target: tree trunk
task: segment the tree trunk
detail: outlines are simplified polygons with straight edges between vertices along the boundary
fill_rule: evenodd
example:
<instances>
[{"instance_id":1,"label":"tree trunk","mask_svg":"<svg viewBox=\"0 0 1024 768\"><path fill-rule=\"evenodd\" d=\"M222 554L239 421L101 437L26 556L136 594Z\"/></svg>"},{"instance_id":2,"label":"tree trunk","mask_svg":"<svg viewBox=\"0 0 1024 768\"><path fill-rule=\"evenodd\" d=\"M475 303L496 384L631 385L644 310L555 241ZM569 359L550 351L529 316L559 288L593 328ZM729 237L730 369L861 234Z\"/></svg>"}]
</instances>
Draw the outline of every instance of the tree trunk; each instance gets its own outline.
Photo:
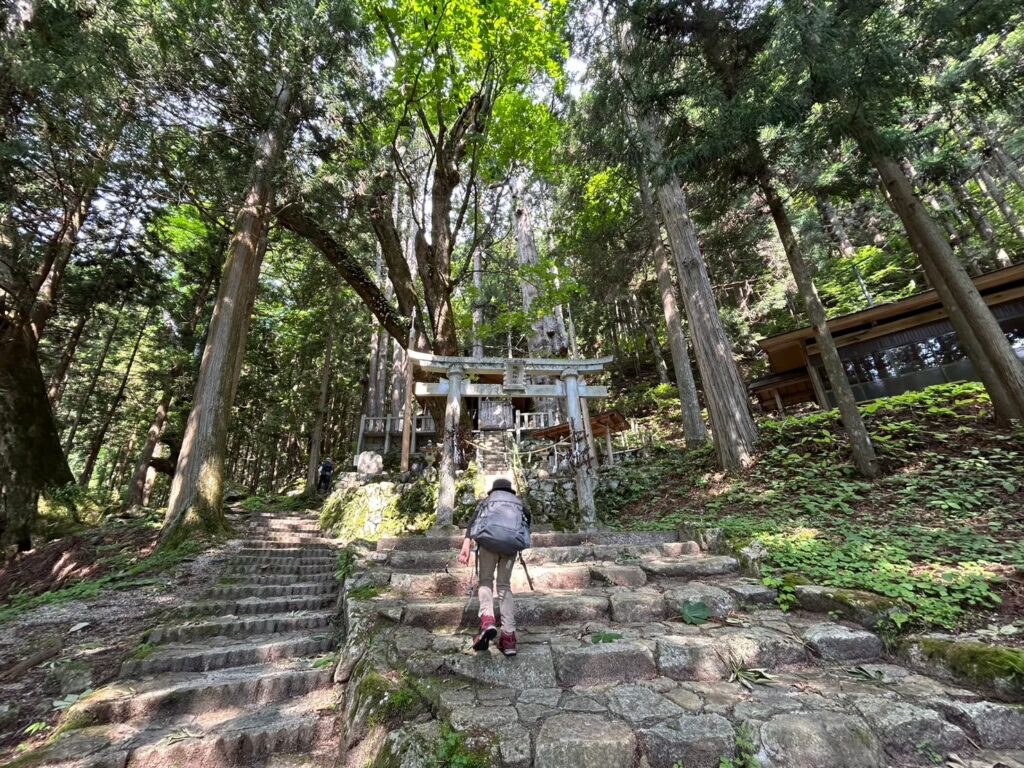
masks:
<instances>
[{"instance_id":1,"label":"tree trunk","mask_svg":"<svg viewBox=\"0 0 1024 768\"><path fill-rule=\"evenodd\" d=\"M812 278L811 269L800 248L783 202L766 170L762 170L757 181L767 202L784 248L797 287L814 330L828 379L837 402L842 422L850 442L854 463L861 475L870 478L876 477L879 471L877 457L860 413L827 321L827 316ZM763 156L758 159L766 165Z\"/></svg>"},{"instance_id":2,"label":"tree trunk","mask_svg":"<svg viewBox=\"0 0 1024 768\"><path fill-rule=\"evenodd\" d=\"M1024 368L994 316L933 220L928 215L899 163L885 152L883 143L872 126L861 119L853 125L854 137L881 176L890 204L903 223L913 247L938 294L963 347L987 389L999 421L1024 420Z\"/></svg>"},{"instance_id":3,"label":"tree trunk","mask_svg":"<svg viewBox=\"0 0 1024 768\"><path fill-rule=\"evenodd\" d=\"M107 432L122 401L133 366L145 332L148 326L151 312L147 312L137 337L129 360L126 366L117 391L103 421L94 433L84 467L77 482L82 488L87 488L91 479L95 464Z\"/></svg>"},{"instance_id":4,"label":"tree trunk","mask_svg":"<svg viewBox=\"0 0 1024 768\"><path fill-rule=\"evenodd\" d=\"M951 181L949 185L956 200L960 205L970 220L974 228L990 253L996 265L1001 267L1010 266L1012 262L1005 250L1000 247L990 221L974 200L967 189L958 181Z\"/></svg>"},{"instance_id":5,"label":"tree trunk","mask_svg":"<svg viewBox=\"0 0 1024 768\"><path fill-rule=\"evenodd\" d=\"M147 485L152 486L149 480L151 468L150 464L163 432L172 400L172 387L168 384L164 389L157 407L156 412L148 430L146 440L143 445L122 509L126 510L145 505L145 501Z\"/></svg>"},{"instance_id":6,"label":"tree trunk","mask_svg":"<svg viewBox=\"0 0 1024 768\"><path fill-rule=\"evenodd\" d=\"M682 188L674 174L666 173L661 141L650 118L643 118L641 131L651 164L661 176L656 187L657 197L676 263L685 310L692 332L692 339L713 429L713 438L720 461L726 471L733 472L743 469L752 462L757 438L757 430L750 413L747 392L733 357L731 346L719 315L709 276L701 254Z\"/></svg>"},{"instance_id":7,"label":"tree trunk","mask_svg":"<svg viewBox=\"0 0 1024 768\"><path fill-rule=\"evenodd\" d=\"M641 169L640 176L640 189L645 221L648 227L669 342L676 384L679 394L684 434L687 448L694 448L705 445L708 438L694 379L671 272L662 238L661 226L655 213L648 175Z\"/></svg>"},{"instance_id":8,"label":"tree trunk","mask_svg":"<svg viewBox=\"0 0 1024 768\"><path fill-rule=\"evenodd\" d=\"M36 355L36 345L28 328L21 328L12 333L2 332L0 347L0 553L13 544L20 550L31 549L31 532L36 519L38 498L42 490L74 482L62 450L52 412L46 397L46 388ZM12 424L17 424L19 429L10 429Z\"/></svg>"},{"instance_id":9,"label":"tree trunk","mask_svg":"<svg viewBox=\"0 0 1024 768\"><path fill-rule=\"evenodd\" d=\"M89 319L90 312L86 311L80 316L73 329L60 360L49 381L47 395L52 409L56 411L64 392L67 383L68 373L73 362L83 332Z\"/></svg>"},{"instance_id":10,"label":"tree trunk","mask_svg":"<svg viewBox=\"0 0 1024 768\"><path fill-rule=\"evenodd\" d=\"M64 444L64 454L70 454L79 426L94 392L115 335L119 325L125 302L123 298L115 314L114 320L106 337L99 359L93 369L86 392L77 409L76 414Z\"/></svg>"},{"instance_id":11,"label":"tree trunk","mask_svg":"<svg viewBox=\"0 0 1024 768\"><path fill-rule=\"evenodd\" d=\"M330 386L332 371L332 358L335 339L336 313L336 304L332 301L321 376L319 397L311 435L305 493L310 496L317 490L319 479L318 471L321 458L321 444L323 439L324 425L328 400L330 393Z\"/></svg>"},{"instance_id":12,"label":"tree trunk","mask_svg":"<svg viewBox=\"0 0 1024 768\"><path fill-rule=\"evenodd\" d=\"M823 194L819 193L816 196L818 207L824 223L826 231L832 238L838 247L841 255L848 260L864 297L869 308L874 305L873 298L864 280L856 261L856 250L842 222L831 203Z\"/></svg>"},{"instance_id":13,"label":"tree trunk","mask_svg":"<svg viewBox=\"0 0 1024 768\"><path fill-rule=\"evenodd\" d=\"M981 187L996 204L1002 215L1017 237L1024 238L1024 228L1016 214L1008 203L1001 187L982 164L978 169L977 176Z\"/></svg>"},{"instance_id":14,"label":"tree trunk","mask_svg":"<svg viewBox=\"0 0 1024 768\"><path fill-rule=\"evenodd\" d=\"M230 414L244 355L252 308L256 294L260 269L266 246L265 235L268 214L273 195L273 175L285 150L292 97L291 85L286 81L279 88L269 123L257 141L251 181L244 204L238 213L210 324L192 406L186 426L170 494L168 508L161 536L162 544L180 540L194 527L211 534L222 532L227 527L222 508L224 455Z\"/></svg>"},{"instance_id":15,"label":"tree trunk","mask_svg":"<svg viewBox=\"0 0 1024 768\"><path fill-rule=\"evenodd\" d=\"M535 277L530 271L536 272L539 267L539 253L534 234L531 213L523 198L521 183L513 179L514 228L519 266L528 273L520 282L524 312L529 316L533 314L533 305L540 295L538 287L534 283ZM567 340L561 332L553 312L548 312L532 320L532 333L528 340L530 357L554 357L563 356L568 348Z\"/></svg>"},{"instance_id":16,"label":"tree trunk","mask_svg":"<svg viewBox=\"0 0 1024 768\"><path fill-rule=\"evenodd\" d=\"M484 320L483 285L482 249L478 247L473 252L473 274L474 298L472 314L472 326L473 344L472 357L477 358L484 358L483 340L481 334Z\"/></svg>"}]
</instances>

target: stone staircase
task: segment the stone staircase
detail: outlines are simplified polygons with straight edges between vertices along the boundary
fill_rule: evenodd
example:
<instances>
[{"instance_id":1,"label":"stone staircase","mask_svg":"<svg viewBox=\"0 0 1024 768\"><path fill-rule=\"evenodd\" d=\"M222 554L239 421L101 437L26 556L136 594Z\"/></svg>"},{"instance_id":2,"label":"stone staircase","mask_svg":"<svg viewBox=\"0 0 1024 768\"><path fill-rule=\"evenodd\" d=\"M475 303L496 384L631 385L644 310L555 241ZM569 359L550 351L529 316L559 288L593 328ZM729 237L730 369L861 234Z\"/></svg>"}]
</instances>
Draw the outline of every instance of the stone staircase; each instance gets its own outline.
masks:
<instances>
[{"instance_id":1,"label":"stone staircase","mask_svg":"<svg viewBox=\"0 0 1024 768\"><path fill-rule=\"evenodd\" d=\"M334 766L338 754L334 710L339 692L332 680L335 639L334 623L338 595L336 551L331 541L320 536L315 517L295 513L287 516L266 515L249 518L249 530L222 570L219 584L190 604L178 608L164 624L148 632L134 657L124 662L119 679L75 706L67 717L76 725L35 758L32 764L80 768L190 766Z\"/></svg>"},{"instance_id":2,"label":"stone staircase","mask_svg":"<svg viewBox=\"0 0 1024 768\"><path fill-rule=\"evenodd\" d=\"M474 433L472 442L478 446L478 455L479 469L484 478L485 486L488 490L496 478L505 478L514 481L509 460L506 432L498 430L487 430Z\"/></svg>"},{"instance_id":3,"label":"stone staircase","mask_svg":"<svg viewBox=\"0 0 1024 768\"><path fill-rule=\"evenodd\" d=\"M735 558L711 555L671 533L535 533L526 558L537 592L529 592L521 565L514 572L519 640L519 656L505 659L496 649L476 654L468 647L477 622L472 569L455 565L459 535L383 539L366 558L366 568L346 583L342 615L347 637L336 678L348 682L344 705L349 766L427 766L442 735L442 720L490 755L491 764L508 768L710 768L753 765L744 758L754 753L762 768L863 768L936 765L1021 768L1024 764L1024 707L994 701L949 679L925 675L888 655L879 636L860 625L832 620L827 614L777 610L774 591L740 575ZM389 720L386 702L415 698L381 682L404 679L429 705L414 718L409 712ZM704 624L691 622L705 606L711 617ZM384 686L374 699L363 693Z\"/></svg>"}]
</instances>

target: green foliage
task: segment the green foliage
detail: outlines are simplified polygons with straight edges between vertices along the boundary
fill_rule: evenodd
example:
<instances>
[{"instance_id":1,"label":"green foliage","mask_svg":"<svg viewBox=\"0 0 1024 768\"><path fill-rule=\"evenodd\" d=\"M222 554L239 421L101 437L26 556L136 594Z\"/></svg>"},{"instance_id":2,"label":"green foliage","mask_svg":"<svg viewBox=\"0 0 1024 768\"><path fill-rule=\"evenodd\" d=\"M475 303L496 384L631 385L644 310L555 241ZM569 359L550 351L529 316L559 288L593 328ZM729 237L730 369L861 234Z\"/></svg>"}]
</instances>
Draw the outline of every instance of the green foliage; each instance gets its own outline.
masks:
<instances>
[{"instance_id":1,"label":"green foliage","mask_svg":"<svg viewBox=\"0 0 1024 768\"><path fill-rule=\"evenodd\" d=\"M681 617L684 622L691 625L701 625L706 623L710 617L711 613L708 607L704 602L687 602L682 606Z\"/></svg>"},{"instance_id":2,"label":"green foliage","mask_svg":"<svg viewBox=\"0 0 1024 768\"><path fill-rule=\"evenodd\" d=\"M779 604L786 609L794 602L793 586L801 581L876 592L907 606L890 618L894 630L930 625L950 628L965 620L966 612L988 609L999 603L999 566L1024 564L1024 526L1019 489L1024 485L1024 465L1018 448L1018 433L993 428L984 391L978 382L938 386L868 403L862 408L886 473L871 483L858 478L849 463L848 450L835 411L761 422L761 452L753 468L741 478L719 480L701 454L659 452L641 471L626 464L616 469L620 487L597 493L605 518L639 528L721 528L731 545L739 549L756 538L768 549L764 583L779 590ZM637 512L622 516L629 504Z\"/></svg>"},{"instance_id":3,"label":"green foliage","mask_svg":"<svg viewBox=\"0 0 1024 768\"><path fill-rule=\"evenodd\" d=\"M400 493L395 485L389 482L373 483L352 488L342 488L332 494L325 502L320 515L320 527L346 543L359 539L375 540L381 537L424 532L434 523L435 509L427 504L432 497L436 499L436 488L422 487L433 485L421 478L408 493Z\"/></svg>"},{"instance_id":4,"label":"green foliage","mask_svg":"<svg viewBox=\"0 0 1024 768\"><path fill-rule=\"evenodd\" d=\"M736 736L735 753L733 758L721 758L718 768L760 768L760 762L756 756L758 750L750 726L744 722L736 727Z\"/></svg>"},{"instance_id":5,"label":"green foliage","mask_svg":"<svg viewBox=\"0 0 1024 768\"><path fill-rule=\"evenodd\" d=\"M490 768L491 764L488 754L483 750L471 750L466 743L464 735L455 731L446 723L442 727L439 739L433 753L425 768Z\"/></svg>"},{"instance_id":6,"label":"green foliage","mask_svg":"<svg viewBox=\"0 0 1024 768\"><path fill-rule=\"evenodd\" d=\"M347 597L354 600L370 600L379 596L384 593L385 589L383 587L371 585L365 585L348 590Z\"/></svg>"},{"instance_id":7,"label":"green foliage","mask_svg":"<svg viewBox=\"0 0 1024 768\"><path fill-rule=\"evenodd\" d=\"M592 644L602 644L613 643L623 638L622 635L618 633L602 630L599 631L594 633L591 637Z\"/></svg>"},{"instance_id":8,"label":"green foliage","mask_svg":"<svg viewBox=\"0 0 1024 768\"><path fill-rule=\"evenodd\" d=\"M335 574L336 578L340 583L344 583L352 573L354 573L357 562L357 555L353 549L346 547L336 553L336 569Z\"/></svg>"}]
</instances>

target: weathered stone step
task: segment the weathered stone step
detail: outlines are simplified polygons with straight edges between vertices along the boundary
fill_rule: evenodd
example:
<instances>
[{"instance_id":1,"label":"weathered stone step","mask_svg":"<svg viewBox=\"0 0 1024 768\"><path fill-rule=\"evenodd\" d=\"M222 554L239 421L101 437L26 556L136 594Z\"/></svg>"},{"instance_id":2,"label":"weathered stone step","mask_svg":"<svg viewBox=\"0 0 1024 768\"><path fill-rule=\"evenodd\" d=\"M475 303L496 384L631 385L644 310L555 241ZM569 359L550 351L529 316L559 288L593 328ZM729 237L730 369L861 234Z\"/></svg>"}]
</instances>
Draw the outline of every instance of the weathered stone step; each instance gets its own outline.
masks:
<instances>
[{"instance_id":1,"label":"weathered stone step","mask_svg":"<svg viewBox=\"0 0 1024 768\"><path fill-rule=\"evenodd\" d=\"M333 665L327 664L315 669L306 661L289 661L277 664L249 666L202 673L188 673L162 676L143 681L117 682L98 691L75 707L75 711L87 715L93 723L123 722L136 719L152 720L159 717L201 712L244 702L247 706L264 705L302 696L312 691L332 686Z\"/></svg>"},{"instance_id":2,"label":"weathered stone step","mask_svg":"<svg viewBox=\"0 0 1024 768\"><path fill-rule=\"evenodd\" d=\"M309 537L295 536L287 537L279 535L271 537L243 539L238 542L243 549L253 548L260 550L285 550L296 549L317 554L335 554L337 549L332 540L321 537Z\"/></svg>"},{"instance_id":3,"label":"weathered stone step","mask_svg":"<svg viewBox=\"0 0 1024 768\"><path fill-rule=\"evenodd\" d=\"M543 595L520 595L516 597L516 621L524 625L555 625L606 619L609 614L609 601L606 596L579 594L547 594ZM472 626L477 620L477 599L455 600L424 602L410 602L406 604L402 613L402 622L408 625L426 628Z\"/></svg>"},{"instance_id":4,"label":"weathered stone step","mask_svg":"<svg viewBox=\"0 0 1024 768\"><path fill-rule=\"evenodd\" d=\"M176 642L188 642L215 637L232 637L250 635L266 635L304 630L327 630L331 625L334 614L330 611L305 614L286 613L262 615L247 618L227 617L203 622L156 628L147 633L145 641L154 644Z\"/></svg>"},{"instance_id":5,"label":"weathered stone step","mask_svg":"<svg viewBox=\"0 0 1024 768\"><path fill-rule=\"evenodd\" d=\"M225 639L216 643L175 644L160 647L144 658L125 661L121 670L121 677L133 677L171 672L199 672L273 662L278 660L323 654L332 647L332 633L309 634L304 633L280 634L232 640Z\"/></svg>"},{"instance_id":6,"label":"weathered stone step","mask_svg":"<svg viewBox=\"0 0 1024 768\"><path fill-rule=\"evenodd\" d=\"M438 572L416 573L396 572L391 575L390 585L392 590L405 597L444 597L467 596L471 585L475 583L475 568L461 568L448 573ZM535 589L581 589L589 587L592 583L591 568L586 565L565 565L554 567L538 567L530 571ZM528 591L530 587L523 569L517 566L512 573L512 589L516 594Z\"/></svg>"},{"instance_id":7,"label":"weathered stone step","mask_svg":"<svg viewBox=\"0 0 1024 768\"><path fill-rule=\"evenodd\" d=\"M337 583L318 583L312 582L304 583L300 582L291 584L267 584L263 585L247 584L237 584L212 588L206 595L212 600L218 600L296 596L336 595L338 588Z\"/></svg>"},{"instance_id":8,"label":"weathered stone step","mask_svg":"<svg viewBox=\"0 0 1024 768\"><path fill-rule=\"evenodd\" d=\"M674 532L612 532L536 532L531 535L532 548L575 546L587 544L610 545L655 545L679 541L678 533ZM377 542L377 550L381 552L398 551L438 551L456 549L461 545L463 538L462 534L447 536L429 536L383 537Z\"/></svg>"},{"instance_id":9,"label":"weathered stone step","mask_svg":"<svg viewBox=\"0 0 1024 768\"><path fill-rule=\"evenodd\" d=\"M335 718L321 715L312 702L302 706L284 704L239 716L236 710L225 710L221 721L196 724L191 722L175 723L162 728L153 727L121 744L114 744L108 752L79 765L85 766L123 766L127 768L168 768L179 766L195 766L205 768L246 768L269 765L274 755L303 755L326 746L336 730ZM99 726L69 733L69 743L94 739L110 728Z\"/></svg>"},{"instance_id":10,"label":"weathered stone step","mask_svg":"<svg viewBox=\"0 0 1024 768\"><path fill-rule=\"evenodd\" d=\"M715 562L725 559L696 554L699 550L694 542L673 542L660 544L641 545L621 544L584 544L569 546L535 547L522 552L525 563L538 565L589 562L589 561L639 563L644 559L670 562L676 559L687 560L708 559ZM424 570L429 569L443 570L446 566L451 567L457 562L458 550L453 548L449 551L412 551L396 550L387 554L387 564L394 569ZM734 558L727 558L733 565L732 571L739 567ZM715 566L708 565L712 571Z\"/></svg>"},{"instance_id":11,"label":"weathered stone step","mask_svg":"<svg viewBox=\"0 0 1024 768\"><path fill-rule=\"evenodd\" d=\"M301 584L313 584L324 585L325 589L331 585L337 586L338 582L334 572L304 574L266 573L258 571L250 573L226 573L218 581L219 586L257 586L278 585L285 586Z\"/></svg>"},{"instance_id":12,"label":"weathered stone step","mask_svg":"<svg viewBox=\"0 0 1024 768\"><path fill-rule=\"evenodd\" d=\"M729 556L697 555L683 555L669 559L644 560L638 564L651 576L664 576L696 578L706 576L721 575L738 572L739 568L738 560Z\"/></svg>"},{"instance_id":13,"label":"weathered stone step","mask_svg":"<svg viewBox=\"0 0 1024 768\"><path fill-rule=\"evenodd\" d=\"M252 550L243 550L233 556L229 562L230 565L260 565L283 566L321 566L327 568L336 568L337 559L334 555L306 554L301 552L281 554L273 550L256 551Z\"/></svg>"},{"instance_id":14,"label":"weathered stone step","mask_svg":"<svg viewBox=\"0 0 1024 768\"><path fill-rule=\"evenodd\" d=\"M332 607L336 600L335 595L320 593L309 595L292 595L277 597L251 597L234 600L203 602L180 606L173 613L178 616L225 615L243 616L259 614L273 614L294 611L312 611Z\"/></svg>"},{"instance_id":15,"label":"weathered stone step","mask_svg":"<svg viewBox=\"0 0 1024 768\"><path fill-rule=\"evenodd\" d=\"M304 577L319 575L332 575L336 568L335 562L327 562L320 564L296 564L265 562L241 562L236 560L226 566L223 572L226 575L279 575L286 576L290 575Z\"/></svg>"}]
</instances>

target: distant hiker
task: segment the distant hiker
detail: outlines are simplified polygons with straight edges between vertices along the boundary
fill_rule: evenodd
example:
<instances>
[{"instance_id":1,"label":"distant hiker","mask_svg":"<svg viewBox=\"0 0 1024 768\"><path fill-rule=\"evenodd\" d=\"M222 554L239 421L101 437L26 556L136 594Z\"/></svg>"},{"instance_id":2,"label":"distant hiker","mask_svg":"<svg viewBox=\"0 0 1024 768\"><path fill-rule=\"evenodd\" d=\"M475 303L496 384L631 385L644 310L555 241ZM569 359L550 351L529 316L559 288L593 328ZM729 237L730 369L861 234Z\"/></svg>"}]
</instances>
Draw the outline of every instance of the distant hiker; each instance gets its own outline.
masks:
<instances>
[{"instance_id":1,"label":"distant hiker","mask_svg":"<svg viewBox=\"0 0 1024 768\"><path fill-rule=\"evenodd\" d=\"M318 491L329 492L333 473L333 463L330 457L327 457L320 466L319 471L319 480L317 488Z\"/></svg>"},{"instance_id":2,"label":"distant hiker","mask_svg":"<svg viewBox=\"0 0 1024 768\"><path fill-rule=\"evenodd\" d=\"M509 480L501 478L495 480L487 497L479 503L468 525L458 560L461 565L468 564L472 543L477 545L476 563L479 581L479 604L480 632L474 637L473 649L484 652L498 633L494 608L494 591L496 586L500 608L501 633L497 648L506 656L516 656L517 649L511 575L516 558L522 550L530 547L530 515L523 502L515 493Z\"/></svg>"}]
</instances>

